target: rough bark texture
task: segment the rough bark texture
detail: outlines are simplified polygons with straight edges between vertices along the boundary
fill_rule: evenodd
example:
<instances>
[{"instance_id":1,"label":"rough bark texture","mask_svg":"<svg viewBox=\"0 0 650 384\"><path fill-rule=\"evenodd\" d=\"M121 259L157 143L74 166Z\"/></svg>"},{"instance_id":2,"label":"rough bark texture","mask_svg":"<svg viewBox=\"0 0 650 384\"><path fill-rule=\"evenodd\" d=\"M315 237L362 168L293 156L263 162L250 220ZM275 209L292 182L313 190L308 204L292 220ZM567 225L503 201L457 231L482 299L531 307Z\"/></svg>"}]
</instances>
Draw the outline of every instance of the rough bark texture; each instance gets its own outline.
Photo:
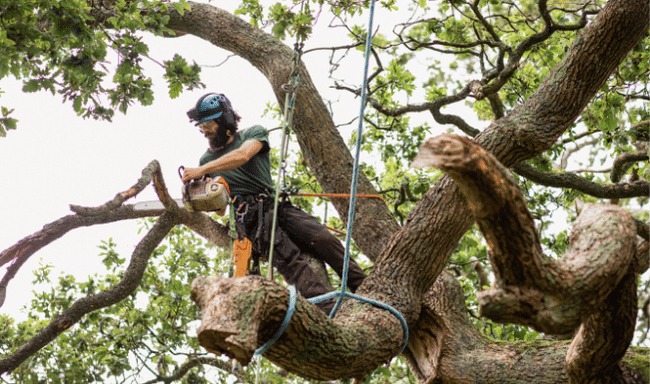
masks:
<instances>
[{"instance_id":1,"label":"rough bark texture","mask_svg":"<svg viewBox=\"0 0 650 384\"><path fill-rule=\"evenodd\" d=\"M291 367L291 371L304 377L322 380L331 380L341 378L360 378L377 366L388 362L393 355L398 352L402 337L393 333L394 324L399 322L395 317L369 322L374 311L382 312L369 306L363 311L341 311L335 320L330 319L327 314L298 295L295 311L285 333L264 356L280 366ZM243 278L220 279L215 277L197 278L192 285L193 298L202 309L201 325L198 330L199 343L208 350L218 354L227 354L243 364L249 363L256 348L270 339L279 327L288 309L289 295L288 290L257 275Z\"/></svg>"},{"instance_id":2,"label":"rough bark texture","mask_svg":"<svg viewBox=\"0 0 650 384\"><path fill-rule=\"evenodd\" d=\"M469 321L462 291L456 279L444 271L424 299L425 306L409 343L409 351L406 355L416 377L420 383L450 383L461 384L494 383L512 384L537 383L545 384L570 382L565 370L551 368L563 366L570 343L562 341L540 340L532 342L507 343L491 341L480 334ZM627 357L620 365L626 383L646 383L650 378L648 366L648 352L628 351Z\"/></svg>"},{"instance_id":3,"label":"rough bark texture","mask_svg":"<svg viewBox=\"0 0 650 384\"><path fill-rule=\"evenodd\" d=\"M612 0L575 40L567 52L565 59L554 68L539 89L525 102L507 116L497 121L476 137L476 142L491 153L503 164L509 167L547 150L569 126L622 59L648 29L648 3L644 0ZM433 186L416 207L405 226L387 242L396 225L385 207L372 201L361 202L354 233L355 242L376 262L373 272L362 286L360 292L391 305L399 310L413 328L420 318L422 299L440 274L449 256L473 220L464 199L450 178L445 177ZM193 12L172 18L172 25L176 30L196 35L245 58L267 76L280 102L284 99L280 86L287 79L291 55L289 49L227 14L208 6L193 4ZM313 88L305 69L301 68L306 85L300 90L294 128L309 165L326 192L347 191L352 161L332 123L325 107ZM389 313L369 312L367 323L393 323L393 332L398 336L402 331ZM373 192L366 179L361 181L360 192ZM347 308L350 312L364 311L360 304L350 303ZM338 212L344 217L346 206L337 205ZM290 371L300 370L298 366L284 365ZM394 337L394 351L398 348L399 338ZM557 365L548 367L549 371L563 369ZM330 144L326 147L322 146L323 141Z\"/></svg>"}]
</instances>

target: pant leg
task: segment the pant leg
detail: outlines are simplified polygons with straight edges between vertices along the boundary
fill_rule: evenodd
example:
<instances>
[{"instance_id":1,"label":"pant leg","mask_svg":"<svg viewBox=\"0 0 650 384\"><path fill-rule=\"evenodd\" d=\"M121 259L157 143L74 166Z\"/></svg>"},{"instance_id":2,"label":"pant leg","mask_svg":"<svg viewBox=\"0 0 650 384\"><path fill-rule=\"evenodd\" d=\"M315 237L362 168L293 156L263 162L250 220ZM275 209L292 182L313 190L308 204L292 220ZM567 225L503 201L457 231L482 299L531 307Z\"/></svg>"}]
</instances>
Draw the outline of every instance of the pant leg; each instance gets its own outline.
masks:
<instances>
[{"instance_id":1,"label":"pant leg","mask_svg":"<svg viewBox=\"0 0 650 384\"><path fill-rule=\"evenodd\" d=\"M304 297L309 298L333 291L323 266L315 265L322 262L300 249L278 225L276 229L273 257L273 265L288 283L295 286ZM267 201L261 201L249 200L239 210L245 213L242 220L236 227L238 235L247 237L253 242L253 258L266 260L269 255L272 219L272 205ZM325 311L331 310L331 305L323 303L317 305Z\"/></svg>"},{"instance_id":2,"label":"pant leg","mask_svg":"<svg viewBox=\"0 0 650 384\"><path fill-rule=\"evenodd\" d=\"M307 249L317 257L332 267L341 278L344 264L344 247L339 239L335 236L322 224L314 217L289 203L283 203L282 207L279 212L279 223L282 228L299 247ZM351 291L354 293L366 277L359 265L352 259L350 259L348 270L348 279L347 284Z\"/></svg>"},{"instance_id":3,"label":"pant leg","mask_svg":"<svg viewBox=\"0 0 650 384\"><path fill-rule=\"evenodd\" d=\"M315 265L319 261L300 249L281 228L277 228L275 245L273 255L273 265L289 284L295 285L297 289L304 297L309 298L321 295L333 291L324 270ZM334 301L330 301L317 304L318 307L329 313L334 305Z\"/></svg>"}]
</instances>

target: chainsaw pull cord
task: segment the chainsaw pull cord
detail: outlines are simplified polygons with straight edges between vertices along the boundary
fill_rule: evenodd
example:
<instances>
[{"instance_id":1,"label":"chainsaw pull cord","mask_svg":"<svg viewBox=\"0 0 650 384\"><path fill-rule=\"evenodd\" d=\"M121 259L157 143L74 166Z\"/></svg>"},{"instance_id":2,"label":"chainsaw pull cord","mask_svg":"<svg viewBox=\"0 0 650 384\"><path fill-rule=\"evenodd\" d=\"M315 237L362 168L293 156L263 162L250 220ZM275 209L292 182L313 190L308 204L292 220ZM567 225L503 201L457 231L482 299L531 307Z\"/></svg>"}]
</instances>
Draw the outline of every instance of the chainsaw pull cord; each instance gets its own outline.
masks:
<instances>
[{"instance_id":1,"label":"chainsaw pull cord","mask_svg":"<svg viewBox=\"0 0 650 384\"><path fill-rule=\"evenodd\" d=\"M300 82L300 76L298 72L298 68L304 43L297 41L294 46L294 53L292 67L289 83L284 85L283 88L286 92L285 97L283 130L280 152L280 170L277 175L276 182L270 240L268 262L268 273L267 278L273 281L273 255L276 232L277 220L277 214L279 202L281 186L281 180L285 180L286 168L286 158L288 150L288 139L295 109L295 102L296 90Z\"/></svg>"}]
</instances>

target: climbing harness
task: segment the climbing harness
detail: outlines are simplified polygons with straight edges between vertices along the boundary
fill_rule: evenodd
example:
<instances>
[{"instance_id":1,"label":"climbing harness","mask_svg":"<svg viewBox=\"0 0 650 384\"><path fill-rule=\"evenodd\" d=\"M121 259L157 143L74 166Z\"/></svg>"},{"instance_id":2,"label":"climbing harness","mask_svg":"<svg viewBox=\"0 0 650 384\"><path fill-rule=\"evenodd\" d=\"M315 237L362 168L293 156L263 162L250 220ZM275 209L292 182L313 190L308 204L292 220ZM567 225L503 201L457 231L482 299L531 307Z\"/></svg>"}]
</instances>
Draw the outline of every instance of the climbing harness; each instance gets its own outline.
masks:
<instances>
[{"instance_id":1,"label":"climbing harness","mask_svg":"<svg viewBox=\"0 0 650 384\"><path fill-rule=\"evenodd\" d=\"M376 0L370 0L370 13L364 54L365 58L363 82L361 93L361 103L359 115L359 123L357 129L355 158L353 169L345 244L344 260L340 290L308 299L312 303L317 303L338 297L333 309L329 315L330 319L334 317L344 298L348 297L388 311L398 318L402 326L404 342L399 353L403 352L407 345L409 336L408 325L402 314L397 310L389 305L373 299L346 292L350 257L351 239L357 194L357 189L362 135L363 131L363 118L367 95L368 72L374 10ZM285 151L288 146L287 139L294 110L295 94L295 87L298 83L299 79L296 69L299 61L303 43L297 43L294 57L291 84L288 88L285 103L285 123L283 127L283 133L280 158L281 170L278 174L276 186L269 258L269 271L272 271L272 257L276 223L278 202L280 196L279 187L284 164ZM289 286L290 296L290 302L282 324L274 336L254 353L261 356L282 335L289 323L295 309L295 286ZM269 278L272 279L272 272L269 272Z\"/></svg>"}]
</instances>

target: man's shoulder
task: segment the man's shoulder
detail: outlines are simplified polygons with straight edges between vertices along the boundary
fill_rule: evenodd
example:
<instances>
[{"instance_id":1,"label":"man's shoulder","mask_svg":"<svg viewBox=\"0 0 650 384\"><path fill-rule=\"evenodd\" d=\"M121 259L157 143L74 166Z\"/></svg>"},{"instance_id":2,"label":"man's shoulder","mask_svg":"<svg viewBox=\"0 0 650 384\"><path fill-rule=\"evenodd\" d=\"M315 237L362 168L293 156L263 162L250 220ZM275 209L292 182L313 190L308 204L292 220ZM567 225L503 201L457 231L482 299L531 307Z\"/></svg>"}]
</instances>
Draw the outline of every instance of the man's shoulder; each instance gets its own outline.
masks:
<instances>
[{"instance_id":1,"label":"man's shoulder","mask_svg":"<svg viewBox=\"0 0 650 384\"><path fill-rule=\"evenodd\" d=\"M245 139L252 138L267 137L268 135L268 130L266 130L263 126L259 125L253 125L253 126L243 129L240 131L240 135Z\"/></svg>"}]
</instances>

